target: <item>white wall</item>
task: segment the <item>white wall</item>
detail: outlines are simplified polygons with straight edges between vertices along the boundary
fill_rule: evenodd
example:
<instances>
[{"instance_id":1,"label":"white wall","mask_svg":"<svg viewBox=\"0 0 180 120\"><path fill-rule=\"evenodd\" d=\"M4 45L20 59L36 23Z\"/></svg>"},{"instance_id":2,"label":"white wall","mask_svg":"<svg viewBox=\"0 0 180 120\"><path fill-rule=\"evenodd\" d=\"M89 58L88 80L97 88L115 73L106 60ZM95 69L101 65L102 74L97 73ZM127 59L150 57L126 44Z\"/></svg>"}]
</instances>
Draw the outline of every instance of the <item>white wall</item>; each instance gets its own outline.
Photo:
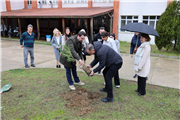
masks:
<instances>
[{"instance_id":1,"label":"white wall","mask_svg":"<svg viewBox=\"0 0 180 120\"><path fill-rule=\"evenodd\" d=\"M122 0L121 2L120 0L119 11L119 30L118 39L122 41L126 41L130 42L134 33L130 32L122 32L120 31L121 23L121 15L128 16L128 15L130 16L134 16L134 15L138 16L138 22L142 22L143 21L143 17L144 15L149 16L160 16L165 10L167 6L167 0L161 0L157 1L153 0L152 2L152 0L146 1L148 0L140 1L141 0L134 2L133 0L129 1L129 0L126 1ZM155 44L154 38L155 38L154 36L150 36L151 38L151 42L150 42L151 44Z\"/></svg>"},{"instance_id":2,"label":"white wall","mask_svg":"<svg viewBox=\"0 0 180 120\"><path fill-rule=\"evenodd\" d=\"M76 7L88 7L88 3L77 3L77 0L74 0L74 3L64 3L64 1L62 0L62 8L66 8L69 7L67 8ZM46 4L43 5L42 3L42 8L51 8L51 4L48 2L51 0L47 0L47 4L45 5ZM58 4L53 4L53 8L58 8ZM39 2L38 4L38 8L40 8ZM37 0L37 2L38 2L38 1Z\"/></svg>"},{"instance_id":3,"label":"white wall","mask_svg":"<svg viewBox=\"0 0 180 120\"><path fill-rule=\"evenodd\" d=\"M1 0L0 5L1 3L1 10L0 8L1 11L0 12L6 11L6 4L5 0Z\"/></svg>"},{"instance_id":4,"label":"white wall","mask_svg":"<svg viewBox=\"0 0 180 120\"><path fill-rule=\"evenodd\" d=\"M24 0L10 0L11 4L11 10L17 10L24 9Z\"/></svg>"},{"instance_id":5,"label":"white wall","mask_svg":"<svg viewBox=\"0 0 180 120\"><path fill-rule=\"evenodd\" d=\"M101 3L97 2L93 2L93 5L91 6L96 7L113 7L114 3L113 5L113 2L109 2L105 3L103 2Z\"/></svg>"}]
</instances>

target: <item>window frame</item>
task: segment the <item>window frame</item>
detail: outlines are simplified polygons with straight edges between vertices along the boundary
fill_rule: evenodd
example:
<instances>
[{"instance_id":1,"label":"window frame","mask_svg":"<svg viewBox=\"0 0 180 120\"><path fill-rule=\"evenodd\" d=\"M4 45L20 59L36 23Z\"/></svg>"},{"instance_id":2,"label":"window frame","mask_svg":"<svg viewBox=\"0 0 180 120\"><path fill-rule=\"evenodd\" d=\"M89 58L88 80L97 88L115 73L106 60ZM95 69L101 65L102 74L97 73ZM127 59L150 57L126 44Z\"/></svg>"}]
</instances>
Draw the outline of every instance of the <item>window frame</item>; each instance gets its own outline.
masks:
<instances>
[{"instance_id":1,"label":"window frame","mask_svg":"<svg viewBox=\"0 0 180 120\"><path fill-rule=\"evenodd\" d=\"M32 5L32 0L27 0L27 5L31 5ZM31 4L30 4L30 3L31 3Z\"/></svg>"},{"instance_id":2,"label":"window frame","mask_svg":"<svg viewBox=\"0 0 180 120\"><path fill-rule=\"evenodd\" d=\"M74 0L63 0L63 4L74 4ZM66 2L65 3L65 1L66 1ZM69 2L70 1L72 2Z\"/></svg>"},{"instance_id":3,"label":"window frame","mask_svg":"<svg viewBox=\"0 0 180 120\"><path fill-rule=\"evenodd\" d=\"M150 25L150 22L152 21L156 22L154 24L154 27L152 28L156 29L157 21L160 19L156 18L161 16L159 15L143 15L142 17L143 19L142 20L143 24L145 22L143 21L148 21L147 25ZM153 17L151 16L155 16L155 19L150 19L150 17ZM144 17L147 16L148 18L149 19L144 19L143 17Z\"/></svg>"},{"instance_id":4,"label":"window frame","mask_svg":"<svg viewBox=\"0 0 180 120\"><path fill-rule=\"evenodd\" d=\"M94 3L108 3L110 1L108 0L93 0Z\"/></svg>"},{"instance_id":5,"label":"window frame","mask_svg":"<svg viewBox=\"0 0 180 120\"><path fill-rule=\"evenodd\" d=\"M48 1L47 3L47 0L41 0L41 4L43 5L47 5Z\"/></svg>"},{"instance_id":6,"label":"window frame","mask_svg":"<svg viewBox=\"0 0 180 120\"><path fill-rule=\"evenodd\" d=\"M88 0L77 0L77 3L88 3ZM82 2L83 1L85 2Z\"/></svg>"},{"instance_id":7,"label":"window frame","mask_svg":"<svg viewBox=\"0 0 180 120\"><path fill-rule=\"evenodd\" d=\"M126 20L125 21L125 25L127 25L129 20L130 21L131 21L132 24L134 22L132 21L137 21L138 23L139 19L138 21L139 17L138 15L120 15L120 29L122 26L122 20ZM119 31L122 32L126 32L128 31L122 30ZM131 19L126 18L128 17L132 17ZM124 18L122 19L122 17L126 17ZM138 18L133 18L136 17Z\"/></svg>"},{"instance_id":8,"label":"window frame","mask_svg":"<svg viewBox=\"0 0 180 120\"><path fill-rule=\"evenodd\" d=\"M49 0L49 2L52 1L52 4L58 4L58 0Z\"/></svg>"}]
</instances>

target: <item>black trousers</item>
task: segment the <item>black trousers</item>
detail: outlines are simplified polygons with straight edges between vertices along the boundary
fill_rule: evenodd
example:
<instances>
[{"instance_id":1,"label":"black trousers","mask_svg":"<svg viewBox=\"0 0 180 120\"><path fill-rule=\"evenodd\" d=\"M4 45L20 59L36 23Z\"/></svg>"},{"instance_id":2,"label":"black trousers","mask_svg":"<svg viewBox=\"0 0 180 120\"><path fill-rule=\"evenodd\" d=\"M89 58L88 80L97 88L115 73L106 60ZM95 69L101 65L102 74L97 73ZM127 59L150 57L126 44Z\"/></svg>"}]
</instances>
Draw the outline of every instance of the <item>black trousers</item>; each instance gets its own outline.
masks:
<instances>
[{"instance_id":1,"label":"black trousers","mask_svg":"<svg viewBox=\"0 0 180 120\"><path fill-rule=\"evenodd\" d=\"M86 60L86 55L83 55L83 58L85 62Z\"/></svg>"},{"instance_id":2,"label":"black trousers","mask_svg":"<svg viewBox=\"0 0 180 120\"><path fill-rule=\"evenodd\" d=\"M105 84L105 88L107 91L107 97L112 98L113 98L113 90L112 83L112 79L114 76L118 76L117 73L118 75L118 70L121 68L122 64L122 62L118 64L114 64L109 67L106 67L103 71L103 75L105 80L106 86Z\"/></svg>"},{"instance_id":3,"label":"black trousers","mask_svg":"<svg viewBox=\"0 0 180 120\"><path fill-rule=\"evenodd\" d=\"M141 95L145 95L146 93L146 77L144 77L138 76L138 82L137 80L138 87L137 91L138 89L138 91Z\"/></svg>"},{"instance_id":4,"label":"black trousers","mask_svg":"<svg viewBox=\"0 0 180 120\"><path fill-rule=\"evenodd\" d=\"M114 84L116 85L120 85L119 74L119 72L117 72L114 76Z\"/></svg>"}]
</instances>

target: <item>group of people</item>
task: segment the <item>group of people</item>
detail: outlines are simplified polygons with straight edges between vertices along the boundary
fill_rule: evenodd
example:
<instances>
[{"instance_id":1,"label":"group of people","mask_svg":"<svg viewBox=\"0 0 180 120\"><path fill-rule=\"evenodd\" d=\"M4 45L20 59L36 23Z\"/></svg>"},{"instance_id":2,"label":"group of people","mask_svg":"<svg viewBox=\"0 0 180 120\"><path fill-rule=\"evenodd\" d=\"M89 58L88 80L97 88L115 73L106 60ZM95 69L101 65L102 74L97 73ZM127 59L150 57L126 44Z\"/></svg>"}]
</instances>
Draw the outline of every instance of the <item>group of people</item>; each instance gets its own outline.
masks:
<instances>
[{"instance_id":1,"label":"group of people","mask_svg":"<svg viewBox=\"0 0 180 120\"><path fill-rule=\"evenodd\" d=\"M99 73L103 69L103 74L105 82L105 87L99 91L107 92L107 97L100 99L104 102L114 102L113 95L113 90L112 79L114 76L114 83L117 89L120 87L119 73L118 70L122 67L123 61L120 52L120 43L115 37L114 33L109 34L104 27L100 27L98 32L95 36L92 43L93 44L89 43L88 37L86 36L86 32L84 29L80 30L77 34L72 36L69 28L67 27L63 36L60 31L56 27L53 31L53 36L51 42L53 46L56 60L57 64L56 67L61 69L61 63L66 70L66 77L69 84L69 88L72 90L76 90L74 84L81 85L86 84L79 80L77 73L76 60L78 61L80 66L84 64L86 60L86 55L94 55L94 60L88 65L85 66L88 68L93 68L97 63L99 67L97 67L91 71L90 76L94 76L94 73ZM137 51L134 57L134 67L136 74L138 77L138 87L136 91L139 96L146 94L146 77L148 76L150 69L150 42L149 44L150 39L149 35L142 33L143 34L135 33L135 34L131 42L131 48L130 53L133 58L133 50L136 45L138 47ZM31 66L35 67L34 62L33 46L34 44L34 33L32 32L33 26L28 24L27 32L23 33L20 39L20 44L23 49L24 46L24 62L26 68L29 68L27 61L27 55L30 51L31 61ZM65 45L69 47L71 54L75 61L68 61L66 57L61 54ZM71 70L74 79L74 83L72 79ZM138 37L138 42L136 41ZM23 47L23 43L24 41L24 45Z\"/></svg>"}]
</instances>

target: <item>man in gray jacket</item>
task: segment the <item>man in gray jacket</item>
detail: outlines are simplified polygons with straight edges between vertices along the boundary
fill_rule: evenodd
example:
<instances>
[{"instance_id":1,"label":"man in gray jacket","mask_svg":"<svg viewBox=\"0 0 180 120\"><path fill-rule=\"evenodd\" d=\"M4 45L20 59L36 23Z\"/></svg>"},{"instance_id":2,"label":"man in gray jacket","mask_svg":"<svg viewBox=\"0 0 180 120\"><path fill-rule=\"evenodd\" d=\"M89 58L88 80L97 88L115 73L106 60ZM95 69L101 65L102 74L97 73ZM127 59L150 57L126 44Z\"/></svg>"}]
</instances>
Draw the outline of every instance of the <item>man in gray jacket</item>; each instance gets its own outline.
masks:
<instances>
[{"instance_id":1,"label":"man in gray jacket","mask_svg":"<svg viewBox=\"0 0 180 120\"><path fill-rule=\"evenodd\" d=\"M103 75L106 83L105 88L104 88L99 91L106 92L107 92L107 97L103 99L100 99L104 102L112 102L114 101L113 97L113 93L112 88L113 90L112 83L112 78L116 75L118 74L118 70L121 68L123 61L120 55L107 45L104 45L100 42L99 41L92 43L95 45L90 44L86 47L87 53L90 55L95 55L95 59L90 63L91 64L86 66L89 68L90 68L94 67L99 61L100 65L91 72L90 75L93 76L94 74L95 73L100 70L106 66L106 67L103 71Z\"/></svg>"}]
</instances>

